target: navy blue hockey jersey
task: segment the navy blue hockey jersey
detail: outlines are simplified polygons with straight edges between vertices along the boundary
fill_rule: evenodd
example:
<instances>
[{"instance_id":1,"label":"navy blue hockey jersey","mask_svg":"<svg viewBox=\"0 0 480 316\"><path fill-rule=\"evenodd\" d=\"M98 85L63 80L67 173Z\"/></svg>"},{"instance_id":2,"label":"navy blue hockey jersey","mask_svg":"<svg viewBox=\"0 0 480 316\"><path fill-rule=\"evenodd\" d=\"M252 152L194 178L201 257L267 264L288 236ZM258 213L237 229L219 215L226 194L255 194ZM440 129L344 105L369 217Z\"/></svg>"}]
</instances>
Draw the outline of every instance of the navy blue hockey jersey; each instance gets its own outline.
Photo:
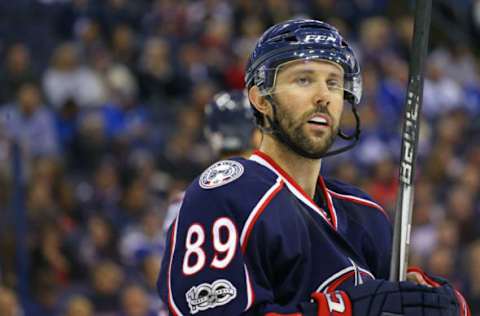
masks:
<instances>
[{"instance_id":1,"label":"navy blue hockey jersey","mask_svg":"<svg viewBox=\"0 0 480 316\"><path fill-rule=\"evenodd\" d=\"M188 187L179 214L171 226L168 235L168 246L163 259L158 285L160 295L173 315L263 315L269 312L292 313L299 311L299 304L310 301L310 295L315 291L329 292L362 282L370 278L388 278L391 247L391 224L382 208L364 193L354 187L319 177L315 198L311 199L294 180L267 155L257 151L248 160L239 158L217 162L211 166Z\"/></svg>"}]
</instances>

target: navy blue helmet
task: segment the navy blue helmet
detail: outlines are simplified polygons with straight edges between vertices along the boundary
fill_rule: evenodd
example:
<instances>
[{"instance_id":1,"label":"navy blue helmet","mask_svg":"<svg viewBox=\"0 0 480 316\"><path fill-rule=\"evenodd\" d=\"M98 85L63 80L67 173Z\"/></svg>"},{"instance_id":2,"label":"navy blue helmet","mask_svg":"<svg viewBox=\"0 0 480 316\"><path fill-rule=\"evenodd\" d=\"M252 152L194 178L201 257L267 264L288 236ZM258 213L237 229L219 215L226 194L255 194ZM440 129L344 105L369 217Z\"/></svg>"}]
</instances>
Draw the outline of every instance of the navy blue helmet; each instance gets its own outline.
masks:
<instances>
[{"instance_id":1,"label":"navy blue helmet","mask_svg":"<svg viewBox=\"0 0 480 316\"><path fill-rule=\"evenodd\" d=\"M300 59L320 59L334 62L340 65L344 71L344 81L345 99L357 105L361 100L362 87L359 64L352 49L333 26L320 21L308 19L294 19L277 24L268 29L260 38L250 56L246 69L245 83L248 89L256 84L264 95L269 95L274 86L277 67L289 61Z\"/></svg>"},{"instance_id":2,"label":"navy blue helmet","mask_svg":"<svg viewBox=\"0 0 480 316\"><path fill-rule=\"evenodd\" d=\"M273 108L273 118L265 117L252 105L253 110L258 124L263 131L272 133L280 140L300 155L315 159L334 155L350 149L358 142L360 135L360 119L355 106L360 102L362 91L362 84L359 64L353 50L334 27L326 23L310 19L293 19L271 26L258 40L246 66L245 82L247 89L257 85L261 94L269 100ZM295 60L325 60L338 64L344 71L344 80L343 84L344 94L344 99L349 102L356 121L355 132L351 135L346 135L340 128L338 134L343 140L352 141L349 145L330 151L319 156L307 152L292 142L279 125L275 110L276 102L273 97L275 90L275 79L279 68L286 63ZM266 118L270 123L270 127L263 126Z\"/></svg>"},{"instance_id":3,"label":"navy blue helmet","mask_svg":"<svg viewBox=\"0 0 480 316\"><path fill-rule=\"evenodd\" d=\"M205 129L205 134L213 149L218 153L226 153L243 151L251 148L252 135L255 128L252 110L245 92L243 91L232 91L230 92L221 92L214 97L213 101L206 106L205 111L206 122Z\"/></svg>"}]
</instances>

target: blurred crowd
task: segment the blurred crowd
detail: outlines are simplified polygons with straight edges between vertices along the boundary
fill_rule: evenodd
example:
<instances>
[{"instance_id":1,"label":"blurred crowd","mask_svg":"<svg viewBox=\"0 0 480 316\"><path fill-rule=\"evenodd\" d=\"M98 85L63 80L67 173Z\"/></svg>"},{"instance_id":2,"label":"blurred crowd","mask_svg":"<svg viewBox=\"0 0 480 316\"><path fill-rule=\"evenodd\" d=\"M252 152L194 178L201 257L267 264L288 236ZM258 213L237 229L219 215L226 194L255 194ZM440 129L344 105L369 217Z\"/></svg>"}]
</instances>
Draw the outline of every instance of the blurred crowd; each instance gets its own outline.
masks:
<instances>
[{"instance_id":1,"label":"blurred crowd","mask_svg":"<svg viewBox=\"0 0 480 316\"><path fill-rule=\"evenodd\" d=\"M18 0L0 2L0 216L0 315L119 315L130 316L165 315L165 307L156 294L156 280L164 246L162 222L169 203L215 157L203 136L203 110L214 94L222 90L243 89L244 64L254 42L268 26L289 18L301 16L322 19L336 26L355 48L361 61L365 94L360 109L362 120L362 139L354 150L324 162L323 173L360 186L387 209L392 219L396 199L402 113L408 77L409 45L414 28L408 2L377 0L268 0L262 1L250 0ZM452 9L446 1L438 1L433 20L431 48L427 62L413 222L411 261L430 273L448 278L465 294L475 314L480 315L480 222L475 221L480 212L480 61L473 39L480 34L480 0L461 0ZM343 125L352 128L354 119L346 114Z\"/></svg>"}]
</instances>

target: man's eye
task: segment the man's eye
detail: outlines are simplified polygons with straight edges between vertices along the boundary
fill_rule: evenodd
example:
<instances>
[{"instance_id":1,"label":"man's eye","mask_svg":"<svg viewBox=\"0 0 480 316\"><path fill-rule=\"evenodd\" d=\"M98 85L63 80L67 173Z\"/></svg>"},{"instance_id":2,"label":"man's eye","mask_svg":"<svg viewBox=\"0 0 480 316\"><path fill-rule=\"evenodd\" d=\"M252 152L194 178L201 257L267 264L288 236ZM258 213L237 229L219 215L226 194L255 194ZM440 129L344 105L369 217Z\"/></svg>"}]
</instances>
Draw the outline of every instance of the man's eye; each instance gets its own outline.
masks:
<instances>
[{"instance_id":1,"label":"man's eye","mask_svg":"<svg viewBox=\"0 0 480 316\"><path fill-rule=\"evenodd\" d=\"M306 77L298 77L297 79L296 77L295 83L301 86L306 86L311 83L311 82L310 78Z\"/></svg>"},{"instance_id":2,"label":"man's eye","mask_svg":"<svg viewBox=\"0 0 480 316\"><path fill-rule=\"evenodd\" d=\"M334 79L330 79L332 80L328 80L327 83L328 87L336 89L340 89L343 88L343 83L342 85L341 81Z\"/></svg>"}]
</instances>

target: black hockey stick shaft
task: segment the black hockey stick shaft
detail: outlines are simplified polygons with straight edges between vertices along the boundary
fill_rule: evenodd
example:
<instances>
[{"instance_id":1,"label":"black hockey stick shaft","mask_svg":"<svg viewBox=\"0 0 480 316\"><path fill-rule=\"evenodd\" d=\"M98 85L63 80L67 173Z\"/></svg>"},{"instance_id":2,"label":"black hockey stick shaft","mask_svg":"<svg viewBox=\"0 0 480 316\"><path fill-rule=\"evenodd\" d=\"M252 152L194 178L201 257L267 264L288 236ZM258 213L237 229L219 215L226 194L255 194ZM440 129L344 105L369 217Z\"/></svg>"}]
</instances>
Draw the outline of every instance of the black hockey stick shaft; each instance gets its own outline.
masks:
<instances>
[{"instance_id":1,"label":"black hockey stick shaft","mask_svg":"<svg viewBox=\"0 0 480 316\"><path fill-rule=\"evenodd\" d=\"M432 0L416 0L414 24L413 44L412 44L409 67L409 78L405 102L405 112L402 133L399 184L395 214L394 231L390 272L390 281L397 281L405 280L408 260L408 253L410 241L411 222L414 190L414 179L419 133L420 115L423 96L423 89L424 65L427 54L431 14Z\"/></svg>"}]
</instances>

